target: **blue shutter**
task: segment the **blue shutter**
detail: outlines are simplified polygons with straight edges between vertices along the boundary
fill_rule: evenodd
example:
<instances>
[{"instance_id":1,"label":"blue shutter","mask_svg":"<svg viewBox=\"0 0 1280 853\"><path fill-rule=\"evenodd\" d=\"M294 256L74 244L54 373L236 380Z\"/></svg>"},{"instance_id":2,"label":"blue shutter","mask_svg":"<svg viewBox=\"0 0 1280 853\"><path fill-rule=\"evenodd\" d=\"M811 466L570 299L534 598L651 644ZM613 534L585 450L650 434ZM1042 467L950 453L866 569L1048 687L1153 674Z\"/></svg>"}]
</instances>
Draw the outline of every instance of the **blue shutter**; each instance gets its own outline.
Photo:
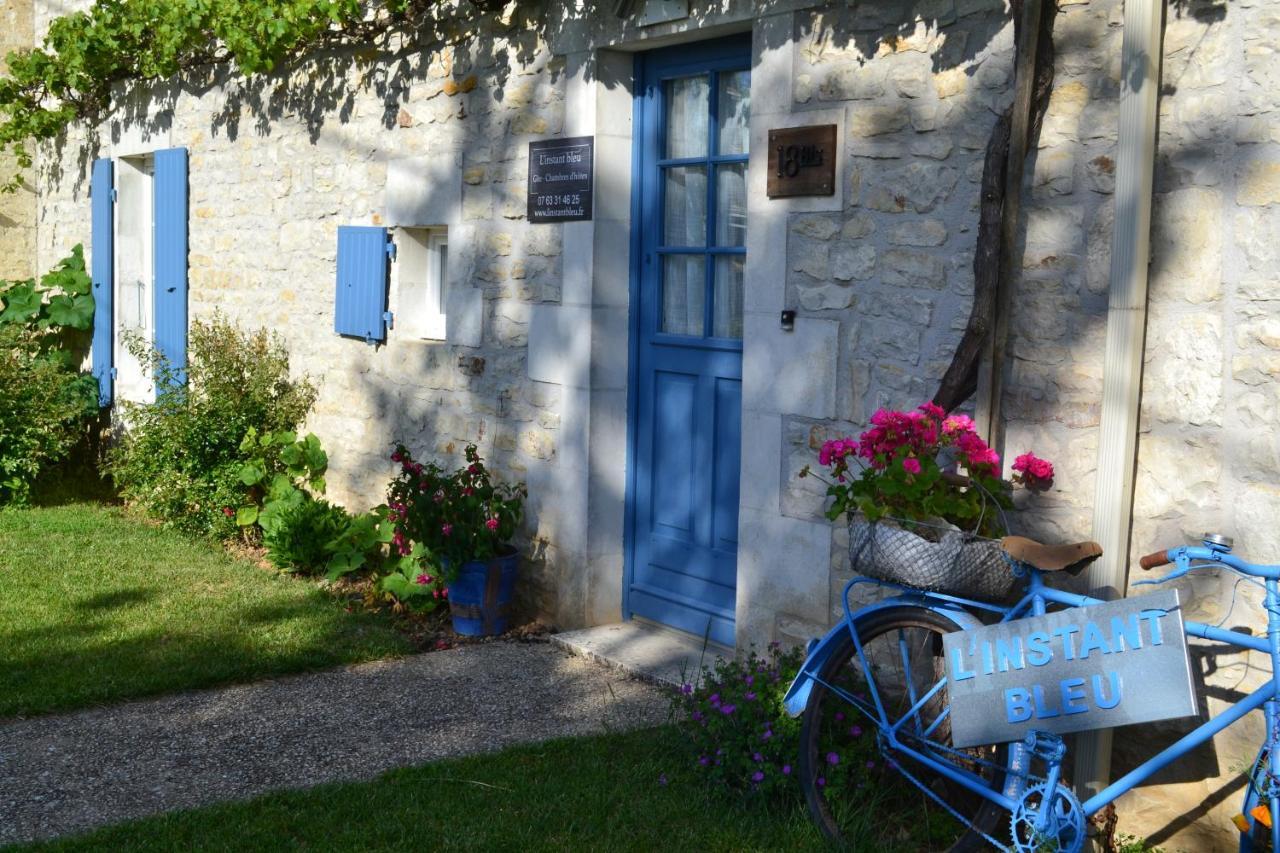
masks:
<instances>
[{"instance_id":1,"label":"blue shutter","mask_svg":"<svg viewBox=\"0 0 1280 853\"><path fill-rule=\"evenodd\" d=\"M92 374L98 382L100 406L108 406L112 402L113 342L114 231L113 162L109 159L98 159L93 162L91 182L91 274L94 303L94 319L92 343Z\"/></svg>"},{"instance_id":2,"label":"blue shutter","mask_svg":"<svg viewBox=\"0 0 1280 853\"><path fill-rule=\"evenodd\" d=\"M339 226L338 233L336 293L335 300L335 331L341 335L359 337L370 343L386 340L386 309L389 255L390 251L386 228L363 226Z\"/></svg>"},{"instance_id":3,"label":"blue shutter","mask_svg":"<svg viewBox=\"0 0 1280 853\"><path fill-rule=\"evenodd\" d=\"M171 367L178 384L185 384L188 296L188 152L184 147L157 151L154 156L154 323L155 347Z\"/></svg>"}]
</instances>

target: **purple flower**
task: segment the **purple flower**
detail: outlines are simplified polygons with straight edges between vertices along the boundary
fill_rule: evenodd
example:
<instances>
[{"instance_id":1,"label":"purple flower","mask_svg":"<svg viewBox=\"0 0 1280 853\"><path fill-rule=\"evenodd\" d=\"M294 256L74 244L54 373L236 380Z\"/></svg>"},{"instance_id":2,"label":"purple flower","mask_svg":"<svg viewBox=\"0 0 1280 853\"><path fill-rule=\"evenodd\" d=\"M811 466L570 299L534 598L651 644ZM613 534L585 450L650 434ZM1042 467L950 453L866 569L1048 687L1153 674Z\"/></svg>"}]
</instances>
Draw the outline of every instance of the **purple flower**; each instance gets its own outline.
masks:
<instances>
[{"instance_id":1,"label":"purple flower","mask_svg":"<svg viewBox=\"0 0 1280 853\"><path fill-rule=\"evenodd\" d=\"M849 732L850 736L855 737L859 737L862 735L863 731L861 727L857 725L853 725L855 726L850 727Z\"/></svg>"},{"instance_id":2,"label":"purple flower","mask_svg":"<svg viewBox=\"0 0 1280 853\"><path fill-rule=\"evenodd\" d=\"M754 682L754 678L751 674L744 677L744 683L748 686L752 686Z\"/></svg>"},{"instance_id":3,"label":"purple flower","mask_svg":"<svg viewBox=\"0 0 1280 853\"><path fill-rule=\"evenodd\" d=\"M736 706L732 704L723 704L720 708L721 713L725 715L731 715L736 711Z\"/></svg>"},{"instance_id":4,"label":"purple flower","mask_svg":"<svg viewBox=\"0 0 1280 853\"><path fill-rule=\"evenodd\" d=\"M783 765L782 770L783 775L790 775L792 770L791 765L787 764L788 765Z\"/></svg>"},{"instance_id":5,"label":"purple flower","mask_svg":"<svg viewBox=\"0 0 1280 853\"><path fill-rule=\"evenodd\" d=\"M745 699L748 701L753 701L757 698L757 694L751 691L745 692Z\"/></svg>"},{"instance_id":6,"label":"purple flower","mask_svg":"<svg viewBox=\"0 0 1280 853\"><path fill-rule=\"evenodd\" d=\"M826 783L825 777L818 777L816 783L818 787L824 787Z\"/></svg>"},{"instance_id":7,"label":"purple flower","mask_svg":"<svg viewBox=\"0 0 1280 853\"><path fill-rule=\"evenodd\" d=\"M660 774L658 781L659 785L664 786L668 785L668 780L665 774Z\"/></svg>"},{"instance_id":8,"label":"purple flower","mask_svg":"<svg viewBox=\"0 0 1280 853\"><path fill-rule=\"evenodd\" d=\"M876 765L874 761L868 760L866 763L866 769L874 769Z\"/></svg>"},{"instance_id":9,"label":"purple flower","mask_svg":"<svg viewBox=\"0 0 1280 853\"><path fill-rule=\"evenodd\" d=\"M703 715L699 710L695 710L691 712L691 719L696 722L703 720Z\"/></svg>"},{"instance_id":10,"label":"purple flower","mask_svg":"<svg viewBox=\"0 0 1280 853\"><path fill-rule=\"evenodd\" d=\"M761 753L755 752L752 757L755 762L759 762L763 761L763 757Z\"/></svg>"},{"instance_id":11,"label":"purple flower","mask_svg":"<svg viewBox=\"0 0 1280 853\"><path fill-rule=\"evenodd\" d=\"M752 781L756 783L763 781L764 777L764 772L757 770L751 777Z\"/></svg>"},{"instance_id":12,"label":"purple flower","mask_svg":"<svg viewBox=\"0 0 1280 853\"><path fill-rule=\"evenodd\" d=\"M834 766L838 764L840 759L837 753L833 752L829 752L826 756L827 763Z\"/></svg>"},{"instance_id":13,"label":"purple flower","mask_svg":"<svg viewBox=\"0 0 1280 853\"><path fill-rule=\"evenodd\" d=\"M713 693L708 699L709 704L714 707L720 705L720 698L718 693Z\"/></svg>"},{"instance_id":14,"label":"purple flower","mask_svg":"<svg viewBox=\"0 0 1280 853\"><path fill-rule=\"evenodd\" d=\"M705 766L709 765L710 761L709 757L705 755L701 755L698 760L698 765Z\"/></svg>"},{"instance_id":15,"label":"purple flower","mask_svg":"<svg viewBox=\"0 0 1280 853\"><path fill-rule=\"evenodd\" d=\"M761 741L767 741L774 735L770 730L766 730L761 736Z\"/></svg>"},{"instance_id":16,"label":"purple flower","mask_svg":"<svg viewBox=\"0 0 1280 853\"><path fill-rule=\"evenodd\" d=\"M836 712L835 717L836 722L840 722L844 720L845 716L842 712Z\"/></svg>"},{"instance_id":17,"label":"purple flower","mask_svg":"<svg viewBox=\"0 0 1280 853\"><path fill-rule=\"evenodd\" d=\"M693 691L693 686L689 683L684 683L681 687L681 693L684 695L691 695Z\"/></svg>"}]
</instances>

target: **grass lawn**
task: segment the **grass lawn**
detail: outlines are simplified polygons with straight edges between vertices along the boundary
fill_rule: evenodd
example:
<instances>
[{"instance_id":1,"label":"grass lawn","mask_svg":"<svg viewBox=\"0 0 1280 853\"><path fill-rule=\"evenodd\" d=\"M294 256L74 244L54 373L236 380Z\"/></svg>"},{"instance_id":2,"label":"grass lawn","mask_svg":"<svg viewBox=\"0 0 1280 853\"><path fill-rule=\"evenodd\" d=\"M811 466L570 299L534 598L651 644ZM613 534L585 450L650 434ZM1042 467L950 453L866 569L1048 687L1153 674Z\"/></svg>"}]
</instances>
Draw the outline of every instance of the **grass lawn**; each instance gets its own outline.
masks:
<instances>
[{"instance_id":1,"label":"grass lawn","mask_svg":"<svg viewBox=\"0 0 1280 853\"><path fill-rule=\"evenodd\" d=\"M765 808L710 789L670 728L620 734L558 741L392 772L370 783L330 785L305 791L274 794L244 803L223 805L122 824L71 840L20 849L43 850L393 850L453 849L458 850L826 850L797 796L793 804ZM866 850L893 849L868 843Z\"/></svg>"},{"instance_id":2,"label":"grass lawn","mask_svg":"<svg viewBox=\"0 0 1280 853\"><path fill-rule=\"evenodd\" d=\"M351 613L313 584L277 575L227 555L219 546L147 525L115 508L98 504L80 503L0 512L0 718L64 710L136 697L247 680L407 653L410 642L383 618L358 612Z\"/></svg>"}]
</instances>

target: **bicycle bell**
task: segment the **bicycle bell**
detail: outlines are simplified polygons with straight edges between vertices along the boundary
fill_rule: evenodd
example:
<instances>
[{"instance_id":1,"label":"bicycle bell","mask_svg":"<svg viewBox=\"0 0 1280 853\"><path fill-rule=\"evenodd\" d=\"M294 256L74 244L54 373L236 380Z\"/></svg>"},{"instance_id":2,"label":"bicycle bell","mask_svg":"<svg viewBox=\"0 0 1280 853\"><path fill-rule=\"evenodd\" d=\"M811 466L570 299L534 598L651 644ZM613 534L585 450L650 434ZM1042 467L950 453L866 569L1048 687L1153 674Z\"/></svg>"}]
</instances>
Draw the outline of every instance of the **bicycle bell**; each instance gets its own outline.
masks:
<instances>
[{"instance_id":1,"label":"bicycle bell","mask_svg":"<svg viewBox=\"0 0 1280 853\"><path fill-rule=\"evenodd\" d=\"M1211 549L1225 551L1231 551L1233 544L1233 538L1219 533L1205 533L1202 537L1204 544Z\"/></svg>"}]
</instances>

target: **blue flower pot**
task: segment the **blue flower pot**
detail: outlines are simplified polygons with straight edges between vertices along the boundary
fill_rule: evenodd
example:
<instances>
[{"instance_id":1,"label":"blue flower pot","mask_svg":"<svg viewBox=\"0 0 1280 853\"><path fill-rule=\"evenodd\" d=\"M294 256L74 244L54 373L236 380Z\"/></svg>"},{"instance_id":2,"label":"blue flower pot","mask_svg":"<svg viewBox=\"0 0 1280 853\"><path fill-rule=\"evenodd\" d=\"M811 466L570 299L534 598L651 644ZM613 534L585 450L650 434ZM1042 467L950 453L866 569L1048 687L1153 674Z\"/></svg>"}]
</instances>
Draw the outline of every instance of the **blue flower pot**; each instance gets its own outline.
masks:
<instances>
[{"instance_id":1,"label":"blue flower pot","mask_svg":"<svg viewBox=\"0 0 1280 853\"><path fill-rule=\"evenodd\" d=\"M463 636L488 636L504 633L507 627L519 564L519 553L508 545L506 551L493 559L468 561L462 565L457 576L447 587L454 631Z\"/></svg>"}]
</instances>

